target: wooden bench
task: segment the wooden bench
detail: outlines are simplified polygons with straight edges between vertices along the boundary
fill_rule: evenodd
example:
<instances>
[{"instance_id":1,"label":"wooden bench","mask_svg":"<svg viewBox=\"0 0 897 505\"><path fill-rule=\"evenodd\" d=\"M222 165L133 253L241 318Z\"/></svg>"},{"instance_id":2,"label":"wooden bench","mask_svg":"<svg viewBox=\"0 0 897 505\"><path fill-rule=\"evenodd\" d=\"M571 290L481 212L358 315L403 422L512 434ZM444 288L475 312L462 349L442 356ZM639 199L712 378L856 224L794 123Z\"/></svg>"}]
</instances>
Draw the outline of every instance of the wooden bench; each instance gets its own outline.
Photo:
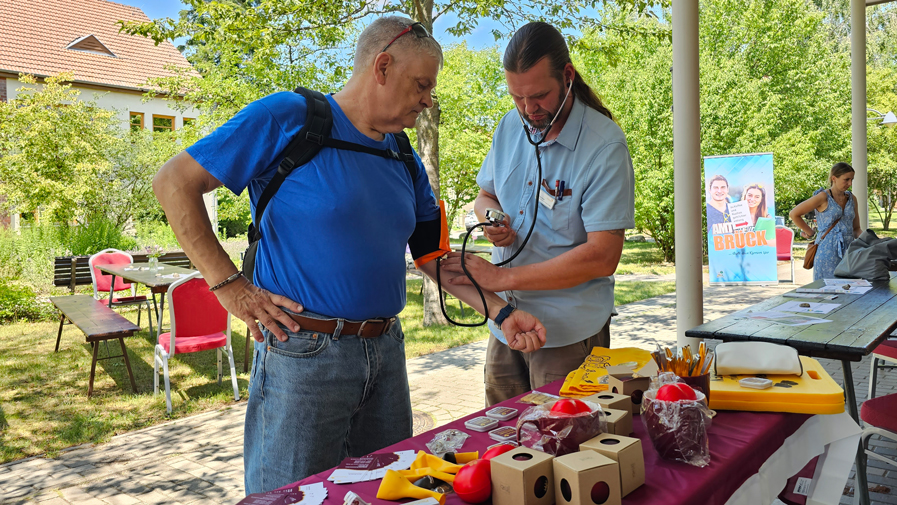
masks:
<instances>
[{"instance_id":1,"label":"wooden bench","mask_svg":"<svg viewBox=\"0 0 897 505\"><path fill-rule=\"evenodd\" d=\"M96 364L100 360L122 357L125 363L132 388L137 393L136 383L132 372L123 338L132 335L141 329L111 309L104 303L88 295L72 295L66 296L51 297L50 301L59 309L62 314L54 352L58 352L63 326L67 319L86 335L86 341L92 345L92 360L89 380L88 397L92 395ZM99 342L118 339L123 354L98 358Z\"/></svg>"},{"instance_id":2,"label":"wooden bench","mask_svg":"<svg viewBox=\"0 0 897 505\"><path fill-rule=\"evenodd\" d=\"M90 255L83 256L70 256L56 257L54 263L54 286L68 287L71 293L75 293L76 286L93 284L88 263ZM194 269L193 263L183 251L174 251L162 255L159 259L160 263ZM132 254L134 263L145 263L149 257L145 254Z\"/></svg>"}]
</instances>

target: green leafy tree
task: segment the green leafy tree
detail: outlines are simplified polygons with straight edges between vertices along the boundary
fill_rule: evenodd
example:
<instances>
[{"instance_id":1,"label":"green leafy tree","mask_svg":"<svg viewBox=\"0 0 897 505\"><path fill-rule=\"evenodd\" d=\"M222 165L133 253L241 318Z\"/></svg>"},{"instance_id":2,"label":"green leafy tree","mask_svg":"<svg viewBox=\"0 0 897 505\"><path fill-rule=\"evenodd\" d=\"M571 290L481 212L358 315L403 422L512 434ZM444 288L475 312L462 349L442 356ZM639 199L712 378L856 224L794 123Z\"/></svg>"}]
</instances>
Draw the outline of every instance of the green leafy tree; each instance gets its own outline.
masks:
<instances>
[{"instance_id":1,"label":"green leafy tree","mask_svg":"<svg viewBox=\"0 0 897 505\"><path fill-rule=\"evenodd\" d=\"M634 38L624 35L630 31L641 31L645 25L665 23L659 20L639 19L624 9L614 10L608 9L605 15L615 19L615 24L633 26L633 30L622 30L604 34L594 31L586 32L575 55L575 65L611 110L617 122L626 135L635 170L636 206L636 226L652 235L667 261L672 261L674 253L672 116L672 94L670 69L672 58L671 41L661 38Z\"/></svg>"},{"instance_id":2,"label":"green leafy tree","mask_svg":"<svg viewBox=\"0 0 897 505\"><path fill-rule=\"evenodd\" d=\"M832 163L849 157L850 105L849 58L828 35L825 14L803 0L753 1L720 0L706 3L701 30L702 53L701 57L702 79L702 154L707 155L773 151L777 213L784 215L799 202L811 196L813 190L823 186ZM713 90L706 91L705 81L710 81Z\"/></svg>"},{"instance_id":3,"label":"green leafy tree","mask_svg":"<svg viewBox=\"0 0 897 505\"><path fill-rule=\"evenodd\" d=\"M72 73L63 73L46 79L40 87L33 76L20 75L19 80L24 85L13 101L0 103L0 152L5 153L0 159L0 191L7 196L7 205L17 212L33 212L40 209L59 222L69 221L82 216L103 213L104 193L110 189L104 184L111 179L115 171L109 155L121 142L119 135L119 120L113 111L98 108L95 101L85 101L80 98L80 91L71 87Z\"/></svg>"},{"instance_id":4,"label":"green leafy tree","mask_svg":"<svg viewBox=\"0 0 897 505\"><path fill-rule=\"evenodd\" d=\"M111 170L102 176L102 183L106 189L100 200L106 216L118 226L123 226L131 219L141 219L157 221L165 218L152 190L152 180L160 166L183 148L184 130L169 132L158 132L146 129L135 131L119 131L124 142L116 142L110 150L109 157L111 164Z\"/></svg>"},{"instance_id":5,"label":"green leafy tree","mask_svg":"<svg viewBox=\"0 0 897 505\"><path fill-rule=\"evenodd\" d=\"M811 195L813 189L822 187L831 164L849 155L849 59L829 37L823 13L803 0L718 0L701 2L700 63L702 156L773 151L775 166L776 205L780 215ZM606 25L629 24L634 30L586 31L576 55L584 64L579 67L606 100L627 136L636 174L636 226L652 234L669 262L674 258L674 203L672 153L672 53L670 40L629 36L640 31L637 26L652 23L667 26L671 23L668 10L657 19L644 19L623 8L605 10ZM663 31L659 27L640 30L650 33Z\"/></svg>"},{"instance_id":6,"label":"green leafy tree","mask_svg":"<svg viewBox=\"0 0 897 505\"><path fill-rule=\"evenodd\" d=\"M591 26L602 29L601 19L588 14L605 3L601 0L567 0L555 3L536 2L531 0L457 0L438 2L431 0L369 1L258 0L246 1L224 1L186 0L187 7L177 19L162 19L147 23L122 22L122 30L128 33L151 37L158 42L186 37L186 57L203 78L184 71L173 77L153 82L172 96L179 94L205 112L203 122L207 130L220 124L253 99L274 92L301 85L330 91L349 75L348 48L355 35L370 16L387 13L402 13L419 22L433 34L433 23L442 16L452 16L456 22L447 30L457 37L470 33L482 18L496 19L503 27L492 32L497 39L515 30L518 25L530 20L543 19L563 29ZM439 128L442 121L439 99L419 115L416 127L418 151L426 168L434 193L440 198L440 157ZM434 283L424 279L424 325L446 322L438 309L438 295ZM648 0L620 0L638 12L650 14L655 2Z\"/></svg>"},{"instance_id":7,"label":"green leafy tree","mask_svg":"<svg viewBox=\"0 0 897 505\"><path fill-rule=\"evenodd\" d=\"M229 191L222 191L218 192L218 220L221 233L226 237L232 237L241 235L245 235L251 222L250 204L249 200L248 191L244 190L240 195L235 195Z\"/></svg>"},{"instance_id":8,"label":"green leafy tree","mask_svg":"<svg viewBox=\"0 0 897 505\"><path fill-rule=\"evenodd\" d=\"M897 128L880 126L872 122L867 130L868 154L868 175L870 207L875 210L882 222L883 230L889 230L894 208L897 203ZM870 69L867 74L868 101L882 108L882 112L897 110L897 70L894 65Z\"/></svg>"},{"instance_id":9,"label":"green leafy tree","mask_svg":"<svg viewBox=\"0 0 897 505\"><path fill-rule=\"evenodd\" d=\"M462 207L475 199L479 191L476 179L480 167L491 146L493 133L503 115L513 108L513 103L508 94L499 54L496 48L472 51L464 42L446 49L444 67L439 76L438 96L442 113L440 126L440 181L443 187L442 198L446 202L448 221L452 223Z\"/></svg>"}]
</instances>

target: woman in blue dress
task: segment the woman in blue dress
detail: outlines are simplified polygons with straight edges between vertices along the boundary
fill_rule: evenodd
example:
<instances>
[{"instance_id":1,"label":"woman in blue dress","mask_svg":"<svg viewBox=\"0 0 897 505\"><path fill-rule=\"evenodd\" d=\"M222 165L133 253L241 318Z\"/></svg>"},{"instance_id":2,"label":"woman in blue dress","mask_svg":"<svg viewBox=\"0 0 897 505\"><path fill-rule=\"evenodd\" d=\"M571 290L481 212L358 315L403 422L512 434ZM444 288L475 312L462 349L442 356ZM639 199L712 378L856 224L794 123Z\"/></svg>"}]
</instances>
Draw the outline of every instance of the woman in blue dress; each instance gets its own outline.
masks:
<instances>
[{"instance_id":1,"label":"woman in blue dress","mask_svg":"<svg viewBox=\"0 0 897 505\"><path fill-rule=\"evenodd\" d=\"M830 188L815 191L814 196L796 206L789 214L791 218L801 231L801 236L810 239L816 232L818 242L814 265L814 280L830 278L834 278L834 271L850 244L861 232L859 217L856 211L857 205L856 197L849 191L854 177L854 169L848 164L841 162L832 167L829 178ZM813 230L802 217L812 210L816 210L817 231ZM826 231L837 221L837 223L826 236Z\"/></svg>"}]
</instances>

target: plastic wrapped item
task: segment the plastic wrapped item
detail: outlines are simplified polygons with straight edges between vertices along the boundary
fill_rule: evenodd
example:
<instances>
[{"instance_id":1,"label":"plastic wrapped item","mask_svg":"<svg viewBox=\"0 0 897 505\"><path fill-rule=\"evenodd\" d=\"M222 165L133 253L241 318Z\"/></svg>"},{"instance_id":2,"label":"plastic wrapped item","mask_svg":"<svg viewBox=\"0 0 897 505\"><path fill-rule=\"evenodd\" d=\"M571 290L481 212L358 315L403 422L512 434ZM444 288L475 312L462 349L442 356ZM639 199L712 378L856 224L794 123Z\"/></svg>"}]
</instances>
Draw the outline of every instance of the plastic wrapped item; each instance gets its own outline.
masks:
<instances>
[{"instance_id":1,"label":"plastic wrapped item","mask_svg":"<svg viewBox=\"0 0 897 505\"><path fill-rule=\"evenodd\" d=\"M575 400L583 403L589 407L589 411L576 414L566 414L552 411L553 404L546 404L538 405L528 408L519 416L517 424L517 436L520 445L556 456L560 456L578 451L580 444L597 436L607 431L607 425L603 409L598 405L589 401Z\"/></svg>"},{"instance_id":2,"label":"plastic wrapped item","mask_svg":"<svg viewBox=\"0 0 897 505\"><path fill-rule=\"evenodd\" d=\"M705 396L699 391L695 391L696 400L662 401L656 399L657 393L662 385L681 381L674 374L667 372L652 380L651 388L645 393L642 406L641 417L654 447L662 458L684 462L694 466L703 467L710 463L708 431L711 425L711 413L706 404Z\"/></svg>"},{"instance_id":3,"label":"plastic wrapped item","mask_svg":"<svg viewBox=\"0 0 897 505\"><path fill-rule=\"evenodd\" d=\"M461 430L454 429L450 429L439 433L429 442L426 445L432 454L440 458L444 456L445 453L456 452L462 447L469 435Z\"/></svg>"}]
</instances>

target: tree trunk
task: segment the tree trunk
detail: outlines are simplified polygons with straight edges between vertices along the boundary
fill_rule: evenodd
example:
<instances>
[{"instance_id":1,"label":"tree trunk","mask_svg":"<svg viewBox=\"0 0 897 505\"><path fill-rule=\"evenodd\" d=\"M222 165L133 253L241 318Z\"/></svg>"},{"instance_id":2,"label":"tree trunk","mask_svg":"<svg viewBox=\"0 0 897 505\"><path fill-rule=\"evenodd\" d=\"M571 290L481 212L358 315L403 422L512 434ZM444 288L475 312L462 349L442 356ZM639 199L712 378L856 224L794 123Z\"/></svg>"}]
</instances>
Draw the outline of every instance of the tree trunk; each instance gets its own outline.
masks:
<instances>
[{"instance_id":1,"label":"tree trunk","mask_svg":"<svg viewBox=\"0 0 897 505\"><path fill-rule=\"evenodd\" d=\"M434 97L433 107L426 109L418 116L416 128L418 145L417 150L426 169L430 184L438 201L440 197L438 131L440 116L439 104ZM424 274L423 279L423 326L449 325L440 308L440 292L434 281ZM432 34L433 16L433 0L413 0L411 17L416 21L421 22L428 31Z\"/></svg>"},{"instance_id":2,"label":"tree trunk","mask_svg":"<svg viewBox=\"0 0 897 505\"><path fill-rule=\"evenodd\" d=\"M438 200L440 192L439 181L438 130L440 111L438 105L434 99L434 107L425 110L419 115L416 128L418 144L417 149L425 167L433 192ZM423 326L448 325L448 323L440 308L440 292L435 282L425 275L423 279Z\"/></svg>"}]
</instances>

